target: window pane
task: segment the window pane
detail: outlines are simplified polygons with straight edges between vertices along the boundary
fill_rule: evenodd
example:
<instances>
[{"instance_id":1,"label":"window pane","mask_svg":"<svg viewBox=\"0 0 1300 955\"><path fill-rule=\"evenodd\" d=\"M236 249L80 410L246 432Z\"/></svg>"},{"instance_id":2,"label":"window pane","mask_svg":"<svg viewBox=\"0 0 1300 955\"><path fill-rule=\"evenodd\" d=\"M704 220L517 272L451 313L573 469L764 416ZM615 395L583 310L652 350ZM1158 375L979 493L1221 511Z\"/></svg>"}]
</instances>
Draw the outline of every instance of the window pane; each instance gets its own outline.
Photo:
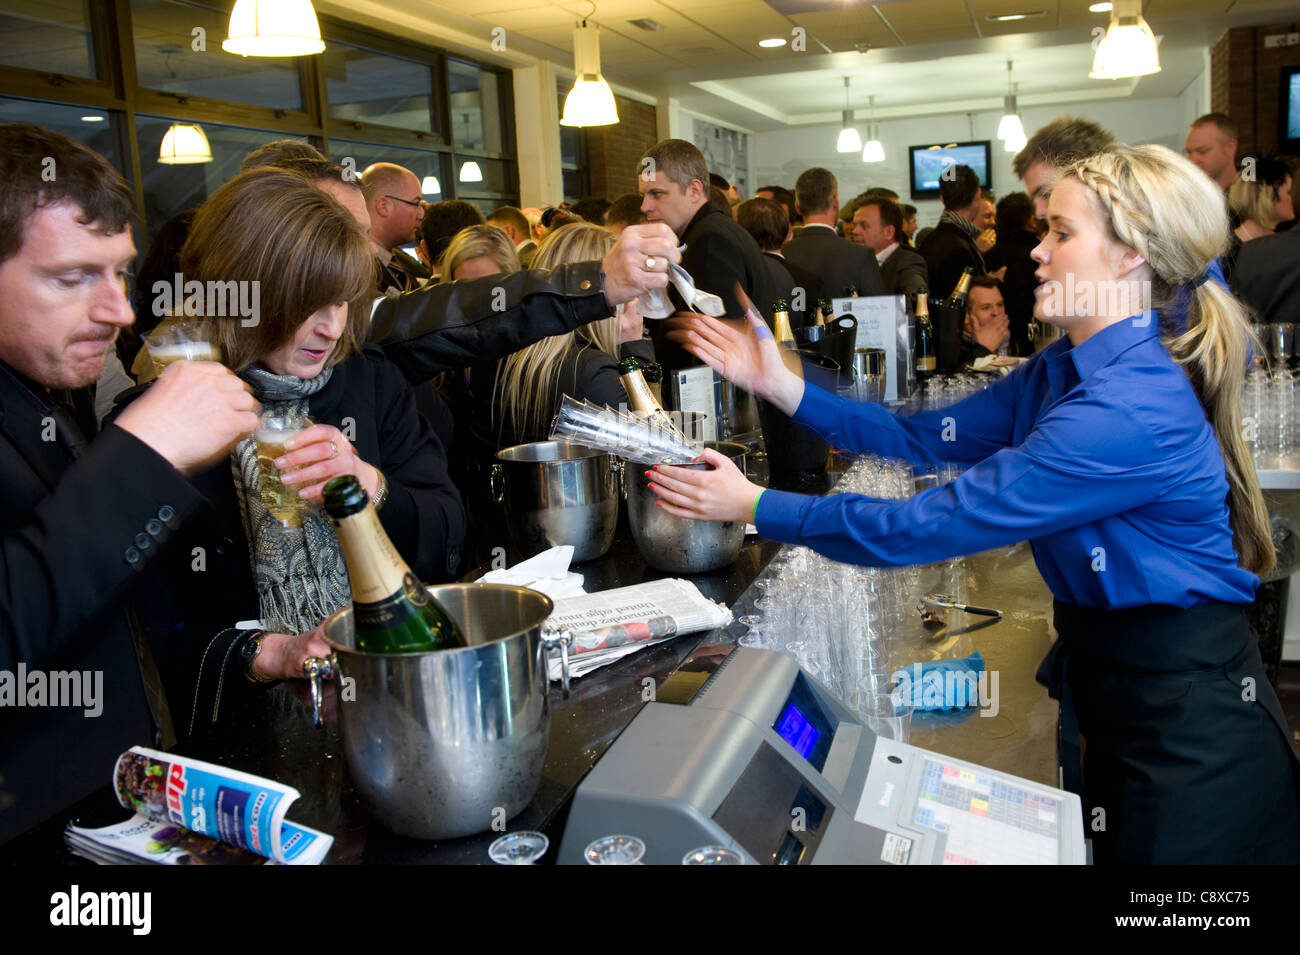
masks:
<instances>
[{"instance_id":1,"label":"window pane","mask_svg":"<svg viewBox=\"0 0 1300 955\"><path fill-rule=\"evenodd\" d=\"M581 144L582 129L578 127L560 125L561 165L575 166L582 165L583 159ZM563 106L567 91L561 91L559 98L559 115L563 116Z\"/></svg>"},{"instance_id":2,"label":"window pane","mask_svg":"<svg viewBox=\"0 0 1300 955\"><path fill-rule=\"evenodd\" d=\"M92 36L89 24L89 0L19 0L5 3L5 9L0 11L0 64L45 72L92 78L96 76Z\"/></svg>"},{"instance_id":3,"label":"window pane","mask_svg":"<svg viewBox=\"0 0 1300 955\"><path fill-rule=\"evenodd\" d=\"M504 152L503 126L500 105L499 75L474 65L449 59L451 138L460 148L490 152Z\"/></svg>"},{"instance_id":4,"label":"window pane","mask_svg":"<svg viewBox=\"0 0 1300 955\"><path fill-rule=\"evenodd\" d=\"M432 114L433 101L432 70L429 65L390 56L330 40L323 56L330 116L338 119L376 124L410 130L432 132L436 130Z\"/></svg>"},{"instance_id":5,"label":"window pane","mask_svg":"<svg viewBox=\"0 0 1300 955\"><path fill-rule=\"evenodd\" d=\"M514 179L514 164L503 161L471 157L459 156L455 159L457 174L457 193L503 192L507 193L516 191ZM474 170L475 165L481 178L476 180Z\"/></svg>"},{"instance_id":6,"label":"window pane","mask_svg":"<svg viewBox=\"0 0 1300 955\"><path fill-rule=\"evenodd\" d=\"M121 171L124 165L118 151L118 140L113 127L117 117L101 109L13 98L0 97L0 123L24 123L33 124L63 134L95 150Z\"/></svg>"},{"instance_id":7,"label":"window pane","mask_svg":"<svg viewBox=\"0 0 1300 955\"><path fill-rule=\"evenodd\" d=\"M353 141L331 139L329 149L330 159L352 166L359 175L370 165L376 162L390 162L407 168L421 180L423 200L434 203L450 196L449 184L444 154L434 152Z\"/></svg>"},{"instance_id":8,"label":"window pane","mask_svg":"<svg viewBox=\"0 0 1300 955\"><path fill-rule=\"evenodd\" d=\"M279 132L203 123L201 127L210 145L213 158L210 162L169 166L158 161L163 138L172 123L191 121L137 114L136 123L144 185L143 190L148 233L152 237L166 220L180 212L198 207L217 188L236 174L245 155L256 147L286 136Z\"/></svg>"},{"instance_id":9,"label":"window pane","mask_svg":"<svg viewBox=\"0 0 1300 955\"><path fill-rule=\"evenodd\" d=\"M586 195L585 174L583 170L567 170L562 172L564 200L570 202L574 202Z\"/></svg>"},{"instance_id":10,"label":"window pane","mask_svg":"<svg viewBox=\"0 0 1300 955\"><path fill-rule=\"evenodd\" d=\"M222 51L221 44L228 34L229 15L174 0L131 0L131 15L139 86L146 88L270 108L297 110L303 109L297 58L242 57ZM196 27L203 29L203 50L194 50Z\"/></svg>"}]
</instances>

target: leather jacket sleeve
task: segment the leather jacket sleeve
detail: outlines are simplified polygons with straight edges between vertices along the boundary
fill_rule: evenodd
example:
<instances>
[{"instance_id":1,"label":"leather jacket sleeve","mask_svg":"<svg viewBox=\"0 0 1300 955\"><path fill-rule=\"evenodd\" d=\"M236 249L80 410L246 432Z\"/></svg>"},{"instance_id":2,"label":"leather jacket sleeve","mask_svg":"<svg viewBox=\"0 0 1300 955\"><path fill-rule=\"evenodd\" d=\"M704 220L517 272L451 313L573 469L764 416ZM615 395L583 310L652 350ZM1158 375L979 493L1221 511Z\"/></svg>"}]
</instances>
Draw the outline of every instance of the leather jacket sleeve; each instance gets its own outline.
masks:
<instances>
[{"instance_id":1,"label":"leather jacket sleeve","mask_svg":"<svg viewBox=\"0 0 1300 955\"><path fill-rule=\"evenodd\" d=\"M439 373L497 359L544 338L570 331L579 326L614 314L604 297L601 262L589 262L562 266L551 271L533 270L449 283L430 284L421 289L381 300L373 313L370 340L383 346L387 356L413 385L427 381Z\"/></svg>"}]
</instances>

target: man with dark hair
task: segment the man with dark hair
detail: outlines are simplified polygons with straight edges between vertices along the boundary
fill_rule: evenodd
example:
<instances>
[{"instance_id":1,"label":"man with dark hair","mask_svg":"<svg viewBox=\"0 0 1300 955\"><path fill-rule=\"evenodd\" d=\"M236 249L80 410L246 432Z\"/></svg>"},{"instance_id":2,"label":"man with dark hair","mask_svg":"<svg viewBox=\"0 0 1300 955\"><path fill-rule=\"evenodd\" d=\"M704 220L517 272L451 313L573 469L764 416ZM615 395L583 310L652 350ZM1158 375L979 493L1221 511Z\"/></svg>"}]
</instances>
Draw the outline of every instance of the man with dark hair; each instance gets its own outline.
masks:
<instances>
[{"instance_id":1,"label":"man with dark hair","mask_svg":"<svg viewBox=\"0 0 1300 955\"><path fill-rule=\"evenodd\" d=\"M642 209L650 222L665 222L686 246L681 265L693 278L697 287L722 297L726 315L736 317L744 314L735 291L737 284L763 316L770 318L772 300L775 296L757 244L729 215L709 203L709 175L703 155L692 143L671 138L653 146L638 163L639 189L643 197ZM660 363L667 370L698 365L699 361L664 336L662 322L656 332L656 349ZM670 293L679 310L686 308L674 288Z\"/></svg>"},{"instance_id":2,"label":"man with dark hair","mask_svg":"<svg viewBox=\"0 0 1300 955\"><path fill-rule=\"evenodd\" d=\"M1024 192L1015 192L1007 195L997 203L996 224L997 243L985 255L986 267L993 272L1002 271L1002 291L1011 332L1010 354L1019 356L1033 354L1033 341L1030 324L1035 304L1034 291L1039 282L1035 274L1039 264L1031 258L1032 250L1040 243L1034 228L1033 202Z\"/></svg>"},{"instance_id":3,"label":"man with dark hair","mask_svg":"<svg viewBox=\"0 0 1300 955\"><path fill-rule=\"evenodd\" d=\"M834 230L839 211L838 185L832 173L823 167L805 170L798 178L795 191L796 205L805 222L805 228L781 249L787 260L819 276L824 297L839 298L854 294L865 296L884 294L885 287L874 253L841 237Z\"/></svg>"},{"instance_id":4,"label":"man with dark hair","mask_svg":"<svg viewBox=\"0 0 1300 955\"><path fill-rule=\"evenodd\" d=\"M1005 309L1000 282L991 276L973 276L964 321L961 350L961 364L967 364L984 355L1004 354L1009 341L1009 324Z\"/></svg>"},{"instance_id":5,"label":"man with dark hair","mask_svg":"<svg viewBox=\"0 0 1300 955\"><path fill-rule=\"evenodd\" d=\"M903 247L900 241L903 219L901 210L893 200L881 195L864 200L855 211L853 222L854 241L873 251L880 266L886 294L905 295L912 299L918 291L929 287L925 259L913 250Z\"/></svg>"},{"instance_id":6,"label":"man with dark hair","mask_svg":"<svg viewBox=\"0 0 1300 955\"><path fill-rule=\"evenodd\" d=\"M1034 132L1012 162L1015 174L1024 181L1027 191L1034 203L1035 216L1039 219L1046 220L1048 199L1061 171L1070 164L1101 152L1115 144L1115 137L1097 123L1063 114Z\"/></svg>"},{"instance_id":7,"label":"man with dark hair","mask_svg":"<svg viewBox=\"0 0 1300 955\"><path fill-rule=\"evenodd\" d=\"M514 244L522 267L528 269L537 249L537 243L531 238L531 228L525 215L519 208L511 206L501 206L486 217L487 224L493 225L505 232ZM426 212L426 219L432 214L435 207L431 206Z\"/></svg>"},{"instance_id":8,"label":"man with dark hair","mask_svg":"<svg viewBox=\"0 0 1300 955\"><path fill-rule=\"evenodd\" d=\"M948 296L957 283L964 269L970 266L977 275L985 273L984 261L974 239L981 233L974 221L983 211L980 183L974 171L966 165L954 165L946 168L940 176L940 197L944 207L939 223L925 238L918 249L926 262L932 290L939 298Z\"/></svg>"},{"instance_id":9,"label":"man with dark hair","mask_svg":"<svg viewBox=\"0 0 1300 955\"><path fill-rule=\"evenodd\" d=\"M794 193L785 187L777 185L761 186L756 192L756 197L768 199L775 201L783 207L791 227L800 225L802 221L797 212Z\"/></svg>"},{"instance_id":10,"label":"man with dark hair","mask_svg":"<svg viewBox=\"0 0 1300 955\"><path fill-rule=\"evenodd\" d=\"M156 665L131 608L143 570L156 562L179 527L205 503L186 475L211 465L258 426L257 403L234 373L214 362L175 361L149 390L101 431L92 415L93 389L118 332L134 320L124 289L135 251L131 231L133 195L115 169L99 155L62 135L24 124L0 127L0 355L0 601L0 672L26 674L9 687L26 698L37 675L50 687L70 676L84 691L79 700L44 698L35 706L0 705L0 844L103 786L118 754L135 744L172 745L172 723Z\"/></svg>"},{"instance_id":11,"label":"man with dark hair","mask_svg":"<svg viewBox=\"0 0 1300 955\"><path fill-rule=\"evenodd\" d=\"M629 225L637 225L646 221L645 214L641 211L642 197L635 192L618 197L611 205L605 216L605 228L617 236Z\"/></svg>"},{"instance_id":12,"label":"man with dark hair","mask_svg":"<svg viewBox=\"0 0 1300 955\"><path fill-rule=\"evenodd\" d=\"M570 212L588 222L601 226L605 225L605 217L612 203L604 197L585 197L574 203L570 208Z\"/></svg>"},{"instance_id":13,"label":"man with dark hair","mask_svg":"<svg viewBox=\"0 0 1300 955\"><path fill-rule=\"evenodd\" d=\"M1225 192L1231 185L1237 173L1236 158L1238 143L1236 128L1230 117L1222 113L1213 112L1193 120L1184 146L1189 160L1199 168Z\"/></svg>"},{"instance_id":14,"label":"man with dark hair","mask_svg":"<svg viewBox=\"0 0 1300 955\"><path fill-rule=\"evenodd\" d=\"M474 205L463 200L444 200L429 206L420 224L418 251L426 258L431 271L435 274L441 274L440 262L445 250L457 233L470 226L485 224L485 219L481 211Z\"/></svg>"},{"instance_id":15,"label":"man with dark hair","mask_svg":"<svg viewBox=\"0 0 1300 955\"><path fill-rule=\"evenodd\" d=\"M779 249L789 236L790 227L784 209L773 200L758 198L742 202L736 206L736 222L754 238L763 254L763 260L778 298L786 299L793 329L814 323L812 312L821 296L821 282L818 276L786 260Z\"/></svg>"},{"instance_id":16,"label":"man with dark hair","mask_svg":"<svg viewBox=\"0 0 1300 955\"><path fill-rule=\"evenodd\" d=\"M709 182L710 186L717 188L722 192L724 197L730 205L739 200L740 198L738 191L726 178L714 172L710 172L709 177Z\"/></svg>"},{"instance_id":17,"label":"man with dark hair","mask_svg":"<svg viewBox=\"0 0 1300 955\"><path fill-rule=\"evenodd\" d=\"M917 208L910 204L901 204L901 208L903 220L899 236L900 244L907 248L914 248L913 238L917 231Z\"/></svg>"},{"instance_id":18,"label":"man with dark hair","mask_svg":"<svg viewBox=\"0 0 1300 955\"><path fill-rule=\"evenodd\" d=\"M271 141L250 151L241 162L240 173L260 166L282 166L288 160L327 160L322 153L305 140L286 138Z\"/></svg>"},{"instance_id":19,"label":"man with dark hair","mask_svg":"<svg viewBox=\"0 0 1300 955\"><path fill-rule=\"evenodd\" d=\"M378 250L380 290L399 292L409 291L419 287L431 277L430 269L405 252L402 247L416 242L427 205L422 197L420 180L410 170L392 163L380 162L369 165L361 175L362 188L371 222L371 238Z\"/></svg>"}]
</instances>

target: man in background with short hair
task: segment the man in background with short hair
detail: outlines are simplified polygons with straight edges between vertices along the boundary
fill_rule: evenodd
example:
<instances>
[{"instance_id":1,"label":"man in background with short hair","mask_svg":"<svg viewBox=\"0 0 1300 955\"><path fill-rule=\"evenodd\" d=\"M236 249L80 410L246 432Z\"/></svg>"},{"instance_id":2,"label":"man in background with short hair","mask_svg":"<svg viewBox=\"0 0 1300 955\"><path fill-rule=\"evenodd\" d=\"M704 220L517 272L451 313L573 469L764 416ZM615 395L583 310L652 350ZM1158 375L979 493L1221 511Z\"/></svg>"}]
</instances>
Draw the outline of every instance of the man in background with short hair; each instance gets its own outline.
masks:
<instances>
[{"instance_id":1,"label":"man in background with short hair","mask_svg":"<svg viewBox=\"0 0 1300 955\"><path fill-rule=\"evenodd\" d=\"M641 211L642 197L636 193L629 193L618 197L611 205L605 216L605 228L617 237L628 225L638 225L646 221L645 214Z\"/></svg>"},{"instance_id":2,"label":"man in background with short hair","mask_svg":"<svg viewBox=\"0 0 1300 955\"><path fill-rule=\"evenodd\" d=\"M795 193L797 207L805 222L804 229L783 246L782 252L787 260L817 275L821 279L823 296L832 299L853 295L868 296L883 294L885 289L879 266L871 251L839 236L835 230L839 209L838 184L830 170L818 167L806 171L797 178Z\"/></svg>"},{"instance_id":3,"label":"man in background with short hair","mask_svg":"<svg viewBox=\"0 0 1300 955\"><path fill-rule=\"evenodd\" d=\"M515 246L522 268L527 269L536 253L537 244L532 238L530 225L522 210L512 206L501 206L486 217L487 224L493 225L505 232Z\"/></svg>"},{"instance_id":4,"label":"man in background with short hair","mask_svg":"<svg viewBox=\"0 0 1300 955\"><path fill-rule=\"evenodd\" d=\"M913 301L917 292L929 287L925 260L920 254L902 246L900 239L902 224L902 211L894 201L882 196L865 199L855 210L853 222L854 241L873 251L880 267L886 294L906 296Z\"/></svg>"},{"instance_id":5,"label":"man in background with short hair","mask_svg":"<svg viewBox=\"0 0 1300 955\"><path fill-rule=\"evenodd\" d=\"M1026 190L1034 204L1034 213L1037 219L1045 221L1051 192L1064 169L1073 163L1106 150L1115 144L1115 136L1096 123L1063 114L1036 130L1013 160L1014 173L1025 183Z\"/></svg>"},{"instance_id":6,"label":"man in background with short hair","mask_svg":"<svg viewBox=\"0 0 1300 955\"><path fill-rule=\"evenodd\" d=\"M416 289L430 278L430 270L403 250L402 246L415 245L426 205L422 197L420 181L410 170L392 163L380 162L368 166L361 175L362 188L371 222L371 237L378 250L380 288L385 291L391 289L399 293Z\"/></svg>"},{"instance_id":7,"label":"man in background with short hair","mask_svg":"<svg viewBox=\"0 0 1300 955\"><path fill-rule=\"evenodd\" d=\"M1229 117L1223 113L1213 112L1193 120L1184 147L1189 160L1199 168L1225 192L1237 174L1236 153L1239 145L1235 125Z\"/></svg>"},{"instance_id":8,"label":"man in background with short hair","mask_svg":"<svg viewBox=\"0 0 1300 955\"><path fill-rule=\"evenodd\" d=\"M975 173L968 165L954 165L946 168L940 176L940 195L944 208L938 225L926 236L919 249L926 262L932 291L936 297L945 298L949 296L966 268L971 268L976 276L985 273L984 261L975 241L980 232L975 220L984 212L980 183Z\"/></svg>"},{"instance_id":9,"label":"man in background with short hair","mask_svg":"<svg viewBox=\"0 0 1300 955\"><path fill-rule=\"evenodd\" d=\"M789 222L782 207L773 200L757 198L742 202L736 206L736 222L753 237L763 254L763 259L777 296L787 302L792 329L817 323L812 310L817 308L817 301L822 295L819 276L785 260L780 250L789 235Z\"/></svg>"}]
</instances>

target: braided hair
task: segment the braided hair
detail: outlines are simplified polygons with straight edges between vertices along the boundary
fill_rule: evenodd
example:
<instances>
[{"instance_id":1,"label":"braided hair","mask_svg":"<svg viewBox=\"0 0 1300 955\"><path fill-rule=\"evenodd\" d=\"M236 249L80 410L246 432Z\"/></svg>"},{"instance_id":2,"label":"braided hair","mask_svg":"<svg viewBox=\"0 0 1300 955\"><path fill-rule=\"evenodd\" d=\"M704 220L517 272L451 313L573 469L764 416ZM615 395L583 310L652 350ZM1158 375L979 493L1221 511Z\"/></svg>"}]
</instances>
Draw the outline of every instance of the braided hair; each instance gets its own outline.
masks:
<instances>
[{"instance_id":1,"label":"braided hair","mask_svg":"<svg viewBox=\"0 0 1300 955\"><path fill-rule=\"evenodd\" d=\"M1242 305L1225 288L1205 277L1210 262L1225 252L1230 242L1224 197L1215 184L1185 158L1161 145L1117 146L1071 165L1062 174L1084 183L1095 195L1114 238L1143 256L1151 272L1151 302L1160 312L1159 328L1164 346L1189 379L1214 430L1220 448L1229 485L1228 506L1234 542L1242 566L1258 574L1266 573L1276 562L1269 522L1253 461L1243 438L1240 399L1245 371L1251 355L1261 351ZM1187 299L1186 326L1177 327L1170 307L1181 292Z\"/></svg>"}]
</instances>

